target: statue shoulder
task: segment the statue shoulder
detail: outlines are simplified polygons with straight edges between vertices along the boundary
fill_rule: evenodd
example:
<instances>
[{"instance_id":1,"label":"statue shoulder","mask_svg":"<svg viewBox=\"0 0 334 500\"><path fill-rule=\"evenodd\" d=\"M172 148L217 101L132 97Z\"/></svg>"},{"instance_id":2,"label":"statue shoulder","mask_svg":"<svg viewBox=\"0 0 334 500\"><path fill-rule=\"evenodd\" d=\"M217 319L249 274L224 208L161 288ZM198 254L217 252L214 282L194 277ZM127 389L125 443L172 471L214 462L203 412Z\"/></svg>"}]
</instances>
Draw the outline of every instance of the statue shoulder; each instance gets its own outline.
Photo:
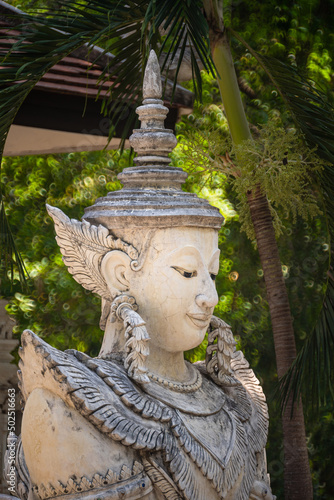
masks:
<instances>
[{"instance_id":1,"label":"statue shoulder","mask_svg":"<svg viewBox=\"0 0 334 500\"><path fill-rule=\"evenodd\" d=\"M143 448L154 448L163 431L163 425L155 420L148 419L151 413L141 402L138 391L118 365L100 360L95 360L75 351L62 352L53 348L30 331L25 331L22 339L20 384L25 406L22 429L22 439L25 461L29 470L31 490L40 498L64 494L103 489L107 488L111 498L118 498L118 487L123 488L127 494L123 497L140 493L140 498L155 498L152 494L152 484L144 469L141 456L137 450ZM164 409L160 408L160 416ZM155 404L151 411L155 411Z\"/></svg>"},{"instance_id":2,"label":"statue shoulder","mask_svg":"<svg viewBox=\"0 0 334 500\"><path fill-rule=\"evenodd\" d=\"M159 435L163 431L162 422L172 419L172 410L162 403L146 395L129 379L123 366L114 362L96 358L91 358L86 354L73 350L62 352L52 347L27 329L22 336L22 347L20 351L20 387L24 401L27 401L33 390L37 388L47 389L59 397L71 408L75 409L84 417L101 431L116 441L120 441L126 445L132 431L136 432L131 445L138 440L138 447L153 448ZM144 442L138 430L141 426L150 430L150 440L146 435Z\"/></svg>"},{"instance_id":3,"label":"statue shoulder","mask_svg":"<svg viewBox=\"0 0 334 500\"><path fill-rule=\"evenodd\" d=\"M89 422L76 410L70 407L56 394L46 389L36 388L31 393L26 404L22 426L22 441L24 453L24 461L29 472L29 490L38 498L42 500L51 497L72 494L81 494L80 498L91 497L92 493L98 498L107 493L113 498L123 491L133 494L139 494L145 497L152 489L152 484L145 471L140 457L136 451L113 440L106 440L96 427Z\"/></svg>"}]
</instances>

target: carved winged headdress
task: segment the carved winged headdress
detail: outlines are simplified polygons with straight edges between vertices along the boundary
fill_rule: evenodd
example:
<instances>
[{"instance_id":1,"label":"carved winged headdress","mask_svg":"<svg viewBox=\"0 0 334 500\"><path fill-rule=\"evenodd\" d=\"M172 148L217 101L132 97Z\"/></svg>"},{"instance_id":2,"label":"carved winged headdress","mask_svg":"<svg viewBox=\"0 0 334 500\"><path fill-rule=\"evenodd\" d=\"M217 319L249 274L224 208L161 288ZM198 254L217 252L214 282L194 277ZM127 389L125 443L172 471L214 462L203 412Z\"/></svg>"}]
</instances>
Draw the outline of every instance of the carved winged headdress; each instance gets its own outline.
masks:
<instances>
[{"instance_id":1,"label":"carved winged headdress","mask_svg":"<svg viewBox=\"0 0 334 500\"><path fill-rule=\"evenodd\" d=\"M101 225L95 226L84 220L81 222L74 219L69 219L60 209L47 205L48 214L53 218L55 225L56 239L62 253L64 262L75 280L85 288L99 295L106 300L111 300L110 291L105 280L100 271L101 262L103 258L109 251L118 250L125 252L133 262L137 262L139 255L138 251L131 245L111 234L107 228Z\"/></svg>"},{"instance_id":2,"label":"carved winged headdress","mask_svg":"<svg viewBox=\"0 0 334 500\"><path fill-rule=\"evenodd\" d=\"M112 231L130 227L150 229L177 226L188 226L220 228L223 218L217 209L193 193L184 193L180 187L188 176L182 169L169 166L170 160L168 155L176 145L176 139L173 131L164 128L164 121L169 109L163 105L161 79L159 64L155 52L151 51L146 68L143 84L143 105L136 109L141 122L141 129L134 131L129 141L137 154L135 161L136 166L127 168L118 176L124 186L121 190L109 193L104 197L97 199L93 206L86 208L82 222L70 219L58 209L47 206L48 211L55 223L58 243L63 255L63 259L74 279L87 289L99 294L103 298L110 300L110 293L106 283L99 270L103 255L112 250L118 249L126 253L132 259L131 266L133 270L138 270L140 266L138 250L131 245L114 236Z\"/></svg>"}]
</instances>

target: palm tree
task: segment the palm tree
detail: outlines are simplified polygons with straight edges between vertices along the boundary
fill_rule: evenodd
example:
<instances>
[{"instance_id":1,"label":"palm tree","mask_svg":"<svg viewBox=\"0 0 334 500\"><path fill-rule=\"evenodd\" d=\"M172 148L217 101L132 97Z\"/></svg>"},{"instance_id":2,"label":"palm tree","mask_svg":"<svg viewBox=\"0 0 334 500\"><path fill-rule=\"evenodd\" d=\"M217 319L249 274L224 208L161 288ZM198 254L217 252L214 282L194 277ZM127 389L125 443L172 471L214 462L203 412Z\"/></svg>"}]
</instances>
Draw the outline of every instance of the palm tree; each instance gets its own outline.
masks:
<instances>
[{"instance_id":1,"label":"palm tree","mask_svg":"<svg viewBox=\"0 0 334 500\"><path fill-rule=\"evenodd\" d=\"M103 78L112 78L110 97L104 107L105 111L112 103L140 100L140 86L137 73L142 73L150 47L160 52L166 72L171 61L178 57L175 75L175 85L184 54L189 51L196 94L201 94L200 64L207 70L216 74L233 141L237 146L251 137L240 95L229 45L228 32L224 27L222 0L156 0L119 2L115 0L84 0L76 2L69 0L64 9L48 17L35 17L13 12L13 20L22 23L15 28L19 33L16 44L11 42L12 34L8 33L8 41L2 41L0 49L4 57L0 71L3 83L0 93L0 146L2 150L10 126L22 102L38 80L59 60L84 44L98 44L114 55L103 69ZM309 499L313 498L305 435L303 412L299 394L300 384L307 366L305 359L310 359L310 348L315 345L319 354L324 353L323 345L329 341L333 325L333 279L331 275L321 322L313 335L316 341L310 342L304 358L297 357L292 320L286 288L283 279L280 259L267 198L260 186L247 194L253 224L263 269L274 337L278 376L286 376L286 403L283 419L285 466L285 500ZM334 124L333 115L325 122L320 113L316 95L311 88L305 89L305 84L285 67L285 81L273 61L261 59L256 55L294 114L310 145L320 140L323 155L334 161L334 148L328 146L328 137L323 137ZM10 259L12 242L8 224L3 248L5 256ZM334 189L329 166L325 185L326 193L333 193ZM294 393L289 390L290 381L299 383ZM1 222L7 224L1 198ZM310 115L312 120L303 119L301 111ZM326 373L329 381L330 367ZM293 362L293 369L287 372ZM331 229L334 221L330 219Z\"/></svg>"},{"instance_id":2,"label":"palm tree","mask_svg":"<svg viewBox=\"0 0 334 500\"><path fill-rule=\"evenodd\" d=\"M287 371L296 357L296 348L292 318L287 291L283 278L281 263L269 206L266 195L259 186L256 190L247 192L247 196L258 249L264 276L273 332L278 377L282 377ZM251 135L241 100L229 44L227 33L224 29L222 2L218 1L203 1L204 9L209 27L210 44L212 55L218 74L218 82L233 142L237 145L251 138ZM284 477L285 499L294 500L302 498L309 499L313 498L312 484L308 459L303 411L301 401L294 407L292 396L289 396L282 418L284 441ZM295 412L291 419L291 409Z\"/></svg>"}]
</instances>

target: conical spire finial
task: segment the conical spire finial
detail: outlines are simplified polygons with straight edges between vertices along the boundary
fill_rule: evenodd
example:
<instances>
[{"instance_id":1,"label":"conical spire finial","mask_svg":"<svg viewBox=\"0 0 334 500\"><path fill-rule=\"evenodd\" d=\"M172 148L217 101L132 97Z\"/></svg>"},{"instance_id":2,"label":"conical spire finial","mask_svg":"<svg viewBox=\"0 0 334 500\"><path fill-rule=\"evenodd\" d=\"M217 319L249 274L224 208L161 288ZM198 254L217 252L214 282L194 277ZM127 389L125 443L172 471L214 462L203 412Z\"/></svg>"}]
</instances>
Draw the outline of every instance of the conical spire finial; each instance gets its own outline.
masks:
<instances>
[{"instance_id":1,"label":"conical spire finial","mask_svg":"<svg viewBox=\"0 0 334 500\"><path fill-rule=\"evenodd\" d=\"M161 99L162 94L161 75L158 59L154 51L151 50L146 67L144 75L143 90L143 104L136 109L138 115L141 122L141 129L134 130L130 140L130 144L138 155L134 160L137 165L157 165L161 164L168 165L170 162L168 155L177 144L176 138L173 131L164 127L164 122L169 111ZM184 182L184 175L182 175L182 182ZM126 177L121 180L126 182Z\"/></svg>"},{"instance_id":2,"label":"conical spire finial","mask_svg":"<svg viewBox=\"0 0 334 500\"><path fill-rule=\"evenodd\" d=\"M149 99L161 99L162 95L162 91L161 78L160 68L157 56L154 50L151 50L145 70L143 82L143 96L144 100Z\"/></svg>"}]
</instances>

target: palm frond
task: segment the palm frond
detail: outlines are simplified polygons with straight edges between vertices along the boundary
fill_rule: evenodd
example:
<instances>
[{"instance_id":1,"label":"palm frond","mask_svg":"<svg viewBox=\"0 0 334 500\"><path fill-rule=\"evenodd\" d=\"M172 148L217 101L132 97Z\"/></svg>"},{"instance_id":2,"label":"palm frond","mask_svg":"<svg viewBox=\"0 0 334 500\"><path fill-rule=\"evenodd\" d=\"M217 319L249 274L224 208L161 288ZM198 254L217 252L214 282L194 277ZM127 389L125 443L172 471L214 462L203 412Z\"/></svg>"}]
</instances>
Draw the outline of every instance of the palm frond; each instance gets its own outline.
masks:
<instances>
[{"instance_id":1,"label":"palm frond","mask_svg":"<svg viewBox=\"0 0 334 500\"><path fill-rule=\"evenodd\" d=\"M332 278L328 283L326 294L321 313L316 326L308 337L289 370L280 381L280 389L279 400L283 409L291 393L294 400L298 399L303 387L308 401L316 409L334 399L333 376L334 323L334 289Z\"/></svg>"},{"instance_id":2,"label":"palm frond","mask_svg":"<svg viewBox=\"0 0 334 500\"><path fill-rule=\"evenodd\" d=\"M322 173L318 176L317 180L321 188L326 212L330 240L334 242L334 107L323 92L318 89L294 68L274 58L261 56L255 51L234 31L230 30L233 35L249 50L263 68L291 112L297 127L304 136L309 147L317 149L317 154L327 162ZM309 335L291 367L280 381L280 398L283 408L292 393L293 401L297 401L303 388L306 399L316 408L334 398L333 384L334 366L333 360L334 344L334 297L333 254L332 250L326 293L320 315L314 328Z\"/></svg>"},{"instance_id":3,"label":"palm frond","mask_svg":"<svg viewBox=\"0 0 334 500\"><path fill-rule=\"evenodd\" d=\"M160 49L160 54L162 58L162 70L166 70L167 76L170 64L177 58L178 60L174 80L173 93L174 95L177 80L183 56L186 48L190 51L191 64L194 83L195 96L201 99L202 89L202 84L200 72L200 62L204 69L215 75L215 70L210 51L209 36L209 28L202 9L202 1L197 0L187 1L161 0L150 0L146 12L142 30L147 33L149 44L155 39L159 30L164 33L163 40Z\"/></svg>"},{"instance_id":4,"label":"palm frond","mask_svg":"<svg viewBox=\"0 0 334 500\"><path fill-rule=\"evenodd\" d=\"M1 265L0 268L6 274L4 278L9 277L11 283L13 283L15 271L17 268L22 290L28 290L28 286L27 277L28 275L22 258L15 246L13 235L9 226L1 193L0 191L0 221L1 235L0 258Z\"/></svg>"}]
</instances>

